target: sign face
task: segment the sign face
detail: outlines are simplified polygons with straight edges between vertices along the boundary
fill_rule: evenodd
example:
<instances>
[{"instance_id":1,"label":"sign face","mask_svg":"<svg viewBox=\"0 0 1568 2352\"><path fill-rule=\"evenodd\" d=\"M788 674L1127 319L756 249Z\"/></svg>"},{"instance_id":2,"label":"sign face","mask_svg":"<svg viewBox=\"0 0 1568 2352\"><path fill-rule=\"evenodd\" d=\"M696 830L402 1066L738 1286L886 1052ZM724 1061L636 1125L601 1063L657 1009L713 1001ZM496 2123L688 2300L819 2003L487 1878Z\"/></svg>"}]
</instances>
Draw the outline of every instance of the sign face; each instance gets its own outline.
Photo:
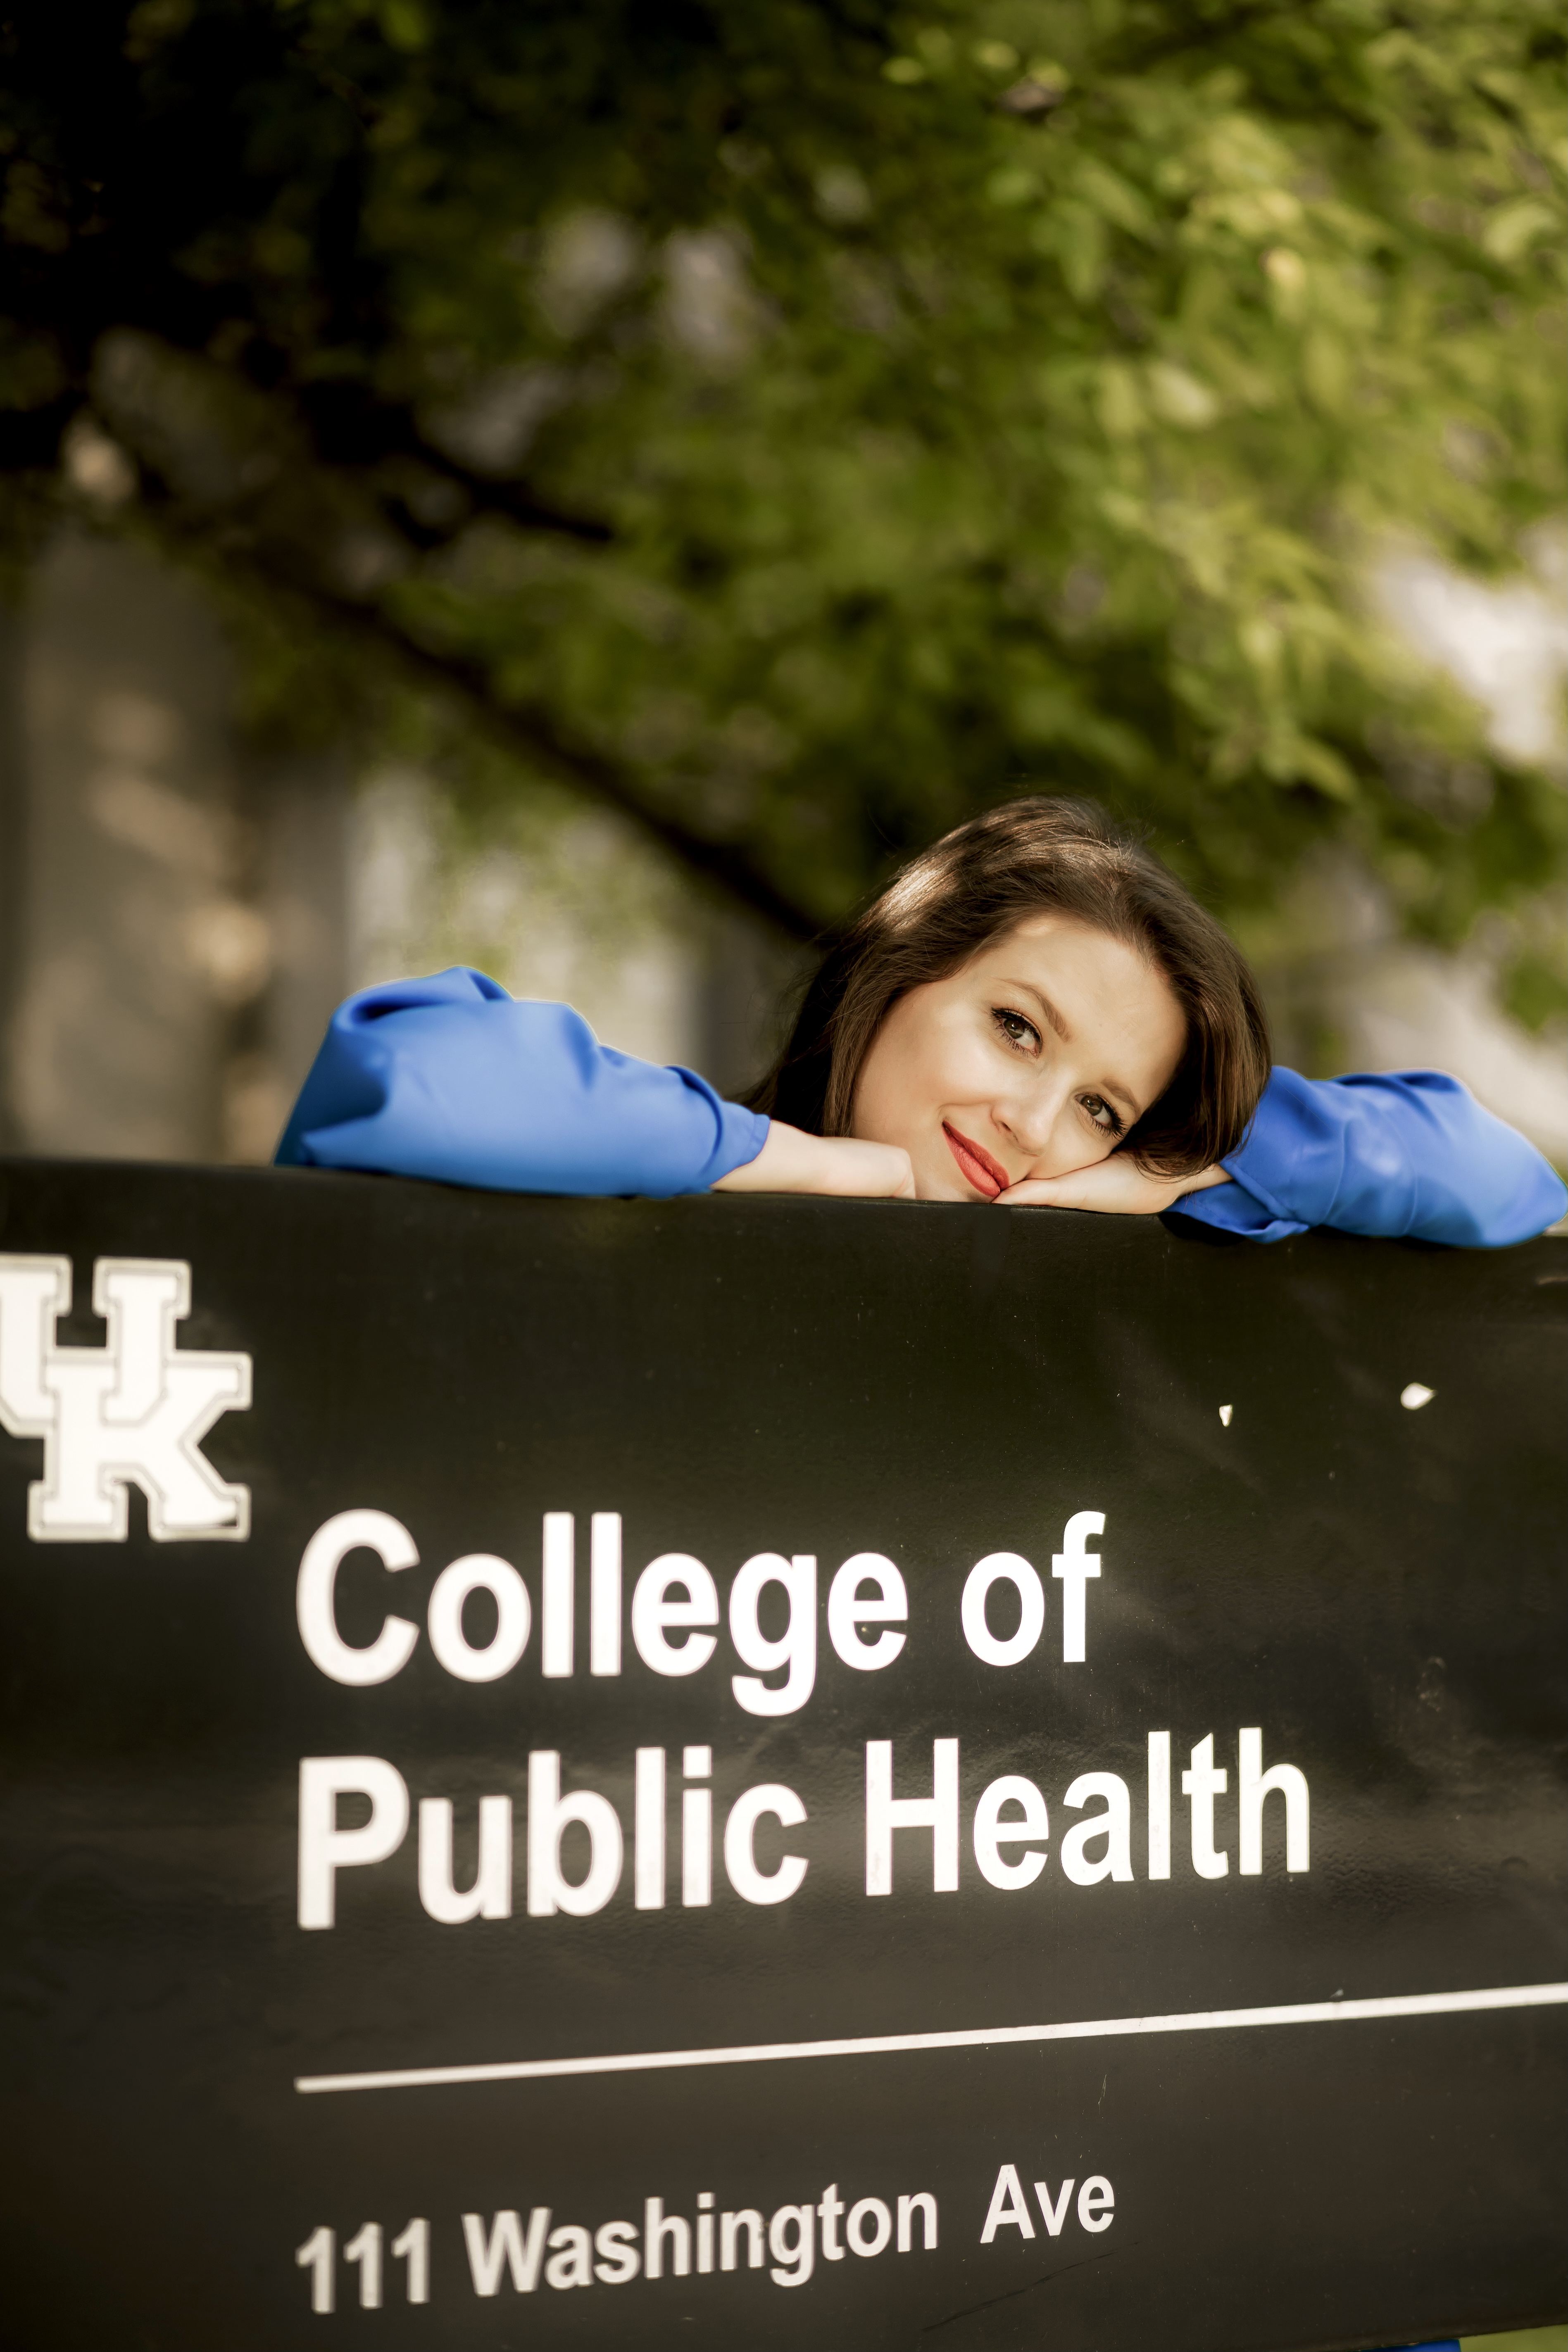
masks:
<instances>
[{"instance_id":1,"label":"sign face","mask_svg":"<svg viewBox=\"0 0 1568 2352\"><path fill-rule=\"evenodd\" d=\"M1568 1248L1464 1255L1316 1235L1268 1249L1206 1244L1145 1221L915 1205L725 1199L575 1204L343 1177L13 1165L0 1176L0 1604L4 1630L5 2280L10 2338L37 2352L122 2341L171 2352L274 2352L279 2345L906 2347L1219 2352L1383 2344L1557 2319L1568 2313L1568 1835L1563 1670L1568 1647Z\"/></svg>"}]
</instances>

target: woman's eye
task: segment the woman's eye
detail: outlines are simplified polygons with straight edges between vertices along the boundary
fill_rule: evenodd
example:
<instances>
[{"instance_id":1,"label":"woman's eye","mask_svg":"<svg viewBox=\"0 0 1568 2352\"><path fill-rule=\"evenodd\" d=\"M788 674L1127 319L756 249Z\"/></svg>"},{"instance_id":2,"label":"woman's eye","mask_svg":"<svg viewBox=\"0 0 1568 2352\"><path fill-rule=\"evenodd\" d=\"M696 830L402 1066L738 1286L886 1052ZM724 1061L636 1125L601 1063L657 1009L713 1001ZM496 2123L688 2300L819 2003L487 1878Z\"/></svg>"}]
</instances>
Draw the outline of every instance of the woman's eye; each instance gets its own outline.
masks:
<instances>
[{"instance_id":1,"label":"woman's eye","mask_svg":"<svg viewBox=\"0 0 1568 2352\"><path fill-rule=\"evenodd\" d=\"M1029 1020L1009 1008L994 1007L993 1020L1013 1045L1030 1050L1037 1047L1039 1041L1038 1032Z\"/></svg>"},{"instance_id":2,"label":"woman's eye","mask_svg":"<svg viewBox=\"0 0 1568 2352\"><path fill-rule=\"evenodd\" d=\"M1079 1098L1082 1107L1095 1124L1110 1134L1120 1135L1122 1130L1122 1122L1114 1109L1100 1097L1091 1094Z\"/></svg>"}]
</instances>

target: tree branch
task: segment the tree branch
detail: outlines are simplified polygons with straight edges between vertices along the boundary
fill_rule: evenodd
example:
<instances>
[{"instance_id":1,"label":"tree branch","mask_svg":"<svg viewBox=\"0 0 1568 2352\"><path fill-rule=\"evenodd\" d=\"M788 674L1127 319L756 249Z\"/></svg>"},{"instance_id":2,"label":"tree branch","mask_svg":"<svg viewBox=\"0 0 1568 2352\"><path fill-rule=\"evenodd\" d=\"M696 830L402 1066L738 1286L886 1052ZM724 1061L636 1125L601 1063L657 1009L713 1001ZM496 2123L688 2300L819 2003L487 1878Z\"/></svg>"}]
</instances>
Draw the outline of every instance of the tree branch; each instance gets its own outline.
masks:
<instances>
[{"instance_id":1,"label":"tree branch","mask_svg":"<svg viewBox=\"0 0 1568 2352\"><path fill-rule=\"evenodd\" d=\"M560 534L595 544L608 544L616 534L602 518L569 512L536 497L523 482L480 473L427 441L411 407L374 398L357 385L338 383L293 388L295 400L322 463L335 468L350 467L363 470L385 457L408 457L461 488L474 509L503 517L521 527Z\"/></svg>"},{"instance_id":2,"label":"tree branch","mask_svg":"<svg viewBox=\"0 0 1568 2352\"><path fill-rule=\"evenodd\" d=\"M226 574L242 568L271 601L291 603L303 620L349 635L444 695L461 702L479 729L495 745L604 802L634 823L685 869L721 891L797 944L816 938L824 927L821 916L780 887L744 848L700 834L647 801L626 769L598 749L568 740L552 713L537 703L510 704L498 701L491 678L482 664L429 646L380 606L325 585L265 546L237 544L233 536L215 548L210 517L190 515L183 499L142 460L142 510L155 533L176 554L199 565L218 552Z\"/></svg>"}]
</instances>

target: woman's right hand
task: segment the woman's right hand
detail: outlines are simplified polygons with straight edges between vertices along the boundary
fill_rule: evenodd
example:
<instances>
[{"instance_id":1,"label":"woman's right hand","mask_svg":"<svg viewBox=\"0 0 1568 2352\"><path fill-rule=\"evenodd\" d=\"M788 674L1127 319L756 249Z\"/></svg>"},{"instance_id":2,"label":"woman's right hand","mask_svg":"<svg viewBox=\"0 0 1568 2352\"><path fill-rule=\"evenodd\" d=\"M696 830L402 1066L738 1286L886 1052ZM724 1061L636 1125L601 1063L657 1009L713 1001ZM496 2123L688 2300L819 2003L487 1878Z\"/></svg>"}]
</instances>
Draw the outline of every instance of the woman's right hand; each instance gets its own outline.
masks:
<instances>
[{"instance_id":1,"label":"woman's right hand","mask_svg":"<svg viewBox=\"0 0 1568 2352\"><path fill-rule=\"evenodd\" d=\"M914 1178L909 1153L900 1147L852 1139L815 1136L773 1119L760 1154L717 1181L711 1190L740 1192L767 1192L869 1198L915 1198Z\"/></svg>"}]
</instances>

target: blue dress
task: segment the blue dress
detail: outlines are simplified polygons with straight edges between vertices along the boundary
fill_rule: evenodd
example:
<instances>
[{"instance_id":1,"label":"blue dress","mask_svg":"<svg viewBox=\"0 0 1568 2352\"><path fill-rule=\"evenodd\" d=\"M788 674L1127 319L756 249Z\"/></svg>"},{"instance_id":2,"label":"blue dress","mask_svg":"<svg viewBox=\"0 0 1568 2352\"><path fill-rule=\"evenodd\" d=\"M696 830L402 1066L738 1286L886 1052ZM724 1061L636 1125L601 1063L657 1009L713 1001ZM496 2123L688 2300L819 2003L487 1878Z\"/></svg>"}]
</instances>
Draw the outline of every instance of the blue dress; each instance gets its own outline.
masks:
<instances>
[{"instance_id":1,"label":"blue dress","mask_svg":"<svg viewBox=\"0 0 1568 2352\"><path fill-rule=\"evenodd\" d=\"M598 1044L585 1021L566 1005L515 1000L484 974L458 966L435 976L370 988L349 999L334 1015L277 1152L278 1163L386 1172L488 1189L584 1195L670 1196L703 1192L761 1151L768 1118L726 1101L690 1070L657 1067ZM1568 1194L1548 1163L1521 1136L1483 1109L1456 1079L1427 1071L1312 1082L1277 1067L1244 1144L1223 1163L1233 1181L1184 1197L1182 1213L1216 1228L1267 1243L1323 1224L1363 1234L1495 1248L1532 1237L1564 1213Z\"/></svg>"}]
</instances>

